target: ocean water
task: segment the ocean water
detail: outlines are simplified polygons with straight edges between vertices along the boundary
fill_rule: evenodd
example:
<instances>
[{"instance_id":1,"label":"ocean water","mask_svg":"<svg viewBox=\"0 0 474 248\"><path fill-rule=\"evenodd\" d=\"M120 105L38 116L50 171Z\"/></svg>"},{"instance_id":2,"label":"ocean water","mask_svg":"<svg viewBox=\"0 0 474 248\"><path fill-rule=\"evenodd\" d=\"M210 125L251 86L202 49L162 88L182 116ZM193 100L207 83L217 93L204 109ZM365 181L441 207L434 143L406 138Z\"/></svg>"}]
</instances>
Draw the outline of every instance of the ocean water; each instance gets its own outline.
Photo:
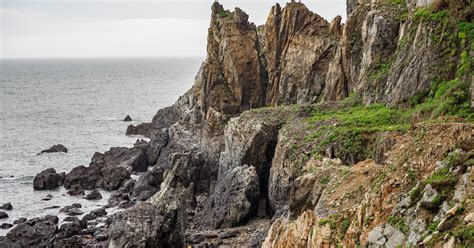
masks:
<instances>
[{"instance_id":1,"label":"ocean water","mask_svg":"<svg viewBox=\"0 0 474 248\"><path fill-rule=\"evenodd\" d=\"M7 212L10 218L1 220L0 223L11 223L19 217L30 218L48 214L58 215L58 209L44 210L52 206L62 206L78 202L82 204L85 213L104 205L108 198L107 192L103 192L103 199L98 201L88 201L78 197L67 196L63 188L51 191L34 191L32 184L34 176L42 170L53 167L58 172L67 172L77 165L88 165L94 152L103 152L114 146L131 147L138 137L126 137L125 133L127 125L150 121L158 109L165 107L171 104L192 85L200 64L201 58L152 58L142 59L75 59L1 60L0 66L0 205L9 202L13 205L13 210ZM69 149L68 153L35 154L55 144L63 144ZM128 114L134 119L131 123L121 121ZM51 201L41 200L48 194L54 195ZM0 235L4 235L7 230L0 230Z\"/></svg>"}]
</instances>

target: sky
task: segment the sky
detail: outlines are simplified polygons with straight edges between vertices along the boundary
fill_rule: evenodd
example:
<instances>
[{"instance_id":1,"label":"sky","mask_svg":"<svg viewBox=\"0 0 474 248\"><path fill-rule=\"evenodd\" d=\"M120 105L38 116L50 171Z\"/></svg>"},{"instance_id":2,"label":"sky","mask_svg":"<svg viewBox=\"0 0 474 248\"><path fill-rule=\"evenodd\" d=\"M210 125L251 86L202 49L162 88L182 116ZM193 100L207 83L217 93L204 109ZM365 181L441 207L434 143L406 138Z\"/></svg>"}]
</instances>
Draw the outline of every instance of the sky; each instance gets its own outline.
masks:
<instances>
[{"instance_id":1,"label":"sky","mask_svg":"<svg viewBox=\"0 0 474 248\"><path fill-rule=\"evenodd\" d=\"M207 32L210 20L210 10L213 0L56 0L0 0L0 48L0 58L44 58L107 57L205 57ZM288 1L266 0L220 0L226 9L233 9L238 6L250 15L250 21L258 25L264 24L271 8L277 2L283 5ZM303 0L307 7L329 21L337 15L341 15L345 21L345 0Z\"/></svg>"}]
</instances>

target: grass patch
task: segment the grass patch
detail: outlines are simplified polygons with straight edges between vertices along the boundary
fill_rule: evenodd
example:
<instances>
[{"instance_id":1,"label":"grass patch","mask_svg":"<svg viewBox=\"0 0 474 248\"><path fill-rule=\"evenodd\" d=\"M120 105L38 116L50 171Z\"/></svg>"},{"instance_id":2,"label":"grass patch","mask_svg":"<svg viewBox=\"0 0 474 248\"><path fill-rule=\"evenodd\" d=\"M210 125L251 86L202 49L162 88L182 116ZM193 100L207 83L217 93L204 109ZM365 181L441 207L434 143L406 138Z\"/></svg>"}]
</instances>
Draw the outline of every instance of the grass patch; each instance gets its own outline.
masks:
<instances>
[{"instance_id":1,"label":"grass patch","mask_svg":"<svg viewBox=\"0 0 474 248\"><path fill-rule=\"evenodd\" d=\"M454 175L450 172L450 168L446 167L438 170L433 173L430 177L425 180L426 183L429 184L433 185L433 187L444 186L452 186L456 184L458 180L458 177Z\"/></svg>"},{"instance_id":2,"label":"grass patch","mask_svg":"<svg viewBox=\"0 0 474 248\"><path fill-rule=\"evenodd\" d=\"M408 131L410 114L403 110L382 106L384 105L375 104L367 107L363 106L349 107L336 110L322 111L315 111L308 120L310 124L320 127L310 135L306 136L304 140L310 142L316 139L319 140L313 149L319 154L323 154L326 147L334 144L338 146L336 150L336 154L347 163L348 157L344 158L344 154L354 154L359 157L353 160L365 159L370 153L367 149L367 136L365 135L381 131ZM336 121L337 125L324 125L328 121Z\"/></svg>"},{"instance_id":3,"label":"grass patch","mask_svg":"<svg viewBox=\"0 0 474 248\"><path fill-rule=\"evenodd\" d=\"M434 118L441 116L454 116L461 117L469 121L474 121L474 116L473 112L470 108L470 101L469 84L457 79L446 81L439 83L434 83L427 99L422 103L414 107L416 115Z\"/></svg>"},{"instance_id":4,"label":"grass patch","mask_svg":"<svg viewBox=\"0 0 474 248\"><path fill-rule=\"evenodd\" d=\"M401 217L397 217L392 215L388 217L387 222L398 229L404 233L406 233L409 231L409 227L405 222L405 220Z\"/></svg>"},{"instance_id":5,"label":"grass patch","mask_svg":"<svg viewBox=\"0 0 474 248\"><path fill-rule=\"evenodd\" d=\"M416 20L420 20L434 22L440 22L448 18L449 14L447 10L436 11L428 7L424 7L426 8L420 8L415 11L414 15L414 19Z\"/></svg>"}]
</instances>

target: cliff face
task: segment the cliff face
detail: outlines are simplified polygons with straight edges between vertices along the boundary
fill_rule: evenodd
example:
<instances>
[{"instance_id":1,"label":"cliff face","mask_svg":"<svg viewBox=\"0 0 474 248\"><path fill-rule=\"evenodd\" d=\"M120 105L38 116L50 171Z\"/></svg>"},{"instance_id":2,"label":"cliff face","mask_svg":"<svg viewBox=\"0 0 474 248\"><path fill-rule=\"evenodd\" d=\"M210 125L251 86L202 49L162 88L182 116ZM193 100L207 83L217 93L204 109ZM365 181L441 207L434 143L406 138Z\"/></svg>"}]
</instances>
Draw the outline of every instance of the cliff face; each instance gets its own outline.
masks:
<instances>
[{"instance_id":1,"label":"cliff face","mask_svg":"<svg viewBox=\"0 0 474 248\"><path fill-rule=\"evenodd\" d=\"M395 247L402 245L472 245L473 209L473 133L472 114L473 2L466 0L443 1L348 0L348 20L342 25L340 16L329 22L293 0L283 8L277 4L271 10L265 25L257 27L248 21L248 15L240 9L229 11L217 2L213 4L208 37L207 57L196 76L195 83L174 105L158 111L151 122L128 127L127 134L141 134L150 138L150 142L140 141L132 148L95 155L89 167L79 166L66 176L67 181L79 182L73 186L91 189L113 180L115 193L109 204L131 208L112 217L105 226L106 240L101 236L87 244L114 247L181 247L186 245L211 246L316 247L346 246ZM136 181L129 176L138 169L152 166ZM110 177L110 172L124 172L123 177ZM5 242L15 242L13 233ZM127 168L117 168L117 164L128 164Z\"/></svg>"},{"instance_id":2,"label":"cliff face","mask_svg":"<svg viewBox=\"0 0 474 248\"><path fill-rule=\"evenodd\" d=\"M231 12L218 3L214 3L208 37L207 57L196 78L195 85L171 107L158 112L151 123L129 128L130 132L150 135L152 151L161 151L155 167L171 171L160 188L174 188L175 197L184 199L180 210L190 213L187 224L180 222L178 226L186 226L186 244L235 245L253 243L266 247L332 247L340 243L352 248L359 244L394 247L401 244L427 244L426 237L435 235L427 228L430 222L445 219L461 230L463 223L457 221L472 212L472 204L463 205L467 210L454 221L447 215L448 207L420 207L429 200L430 189L414 185L416 180L422 180L437 192L443 190L427 179L441 170L434 167L456 148L465 155L448 172L453 174L450 194L445 192L439 204L451 207L465 202L470 196L472 168L467 161L472 157L472 124L451 122L436 127L420 124L407 134L408 125L432 116L461 113L468 118L466 84L471 76L472 47L472 29L463 26L472 20L472 4L462 0L452 2L406 1L359 0L348 2L348 21L342 25L340 16L329 22L294 0L282 8L278 3L271 10L265 25L258 27L248 21L248 15L238 8ZM158 142L161 132L173 133L177 130L190 130L195 136L176 135L165 142ZM413 199L408 205L402 201L412 187L424 197ZM157 203L162 196L158 193L147 201ZM465 244L465 237L454 236L456 241ZM416 138L422 134L427 135L422 142ZM182 156L194 158L183 163ZM238 232L241 236L237 238L229 233ZM454 92L460 96L452 102ZM128 226L138 224L129 219ZM447 34L451 28L456 35ZM271 217L273 223L267 234ZM441 140L450 140L445 146Z\"/></svg>"}]
</instances>

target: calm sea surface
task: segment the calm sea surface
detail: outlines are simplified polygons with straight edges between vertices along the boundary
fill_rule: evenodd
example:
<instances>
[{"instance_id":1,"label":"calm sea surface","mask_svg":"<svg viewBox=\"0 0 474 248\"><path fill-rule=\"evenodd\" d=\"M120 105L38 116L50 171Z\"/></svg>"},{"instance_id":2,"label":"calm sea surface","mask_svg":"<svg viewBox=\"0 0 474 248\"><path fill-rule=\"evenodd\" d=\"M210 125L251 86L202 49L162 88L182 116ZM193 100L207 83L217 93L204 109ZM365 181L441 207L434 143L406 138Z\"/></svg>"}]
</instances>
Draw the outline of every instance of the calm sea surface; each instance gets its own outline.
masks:
<instances>
[{"instance_id":1,"label":"calm sea surface","mask_svg":"<svg viewBox=\"0 0 474 248\"><path fill-rule=\"evenodd\" d=\"M106 204L108 196L99 201L87 201L77 197L66 196L63 188L52 191L33 191L32 181L36 173L53 166L58 172L66 172L78 165L87 165L95 151L103 152L114 146L131 147L138 137L125 137L125 131L128 123L121 121L127 114L131 116L134 124L150 121L157 110L171 104L192 85L202 59L198 58L180 59L133 59L62 59L40 60L1 60L0 66L0 205L9 202L13 205L13 210L6 211L10 218L0 220L0 224L6 222L11 223L20 216L29 218L47 214L58 215L58 209L45 210L46 207L61 206L78 202L82 204L85 212ZM59 153L35 155L55 144L63 144L70 150L67 154ZM51 201L41 201L48 194L54 195ZM0 236L7 232L0 229Z\"/></svg>"}]
</instances>

